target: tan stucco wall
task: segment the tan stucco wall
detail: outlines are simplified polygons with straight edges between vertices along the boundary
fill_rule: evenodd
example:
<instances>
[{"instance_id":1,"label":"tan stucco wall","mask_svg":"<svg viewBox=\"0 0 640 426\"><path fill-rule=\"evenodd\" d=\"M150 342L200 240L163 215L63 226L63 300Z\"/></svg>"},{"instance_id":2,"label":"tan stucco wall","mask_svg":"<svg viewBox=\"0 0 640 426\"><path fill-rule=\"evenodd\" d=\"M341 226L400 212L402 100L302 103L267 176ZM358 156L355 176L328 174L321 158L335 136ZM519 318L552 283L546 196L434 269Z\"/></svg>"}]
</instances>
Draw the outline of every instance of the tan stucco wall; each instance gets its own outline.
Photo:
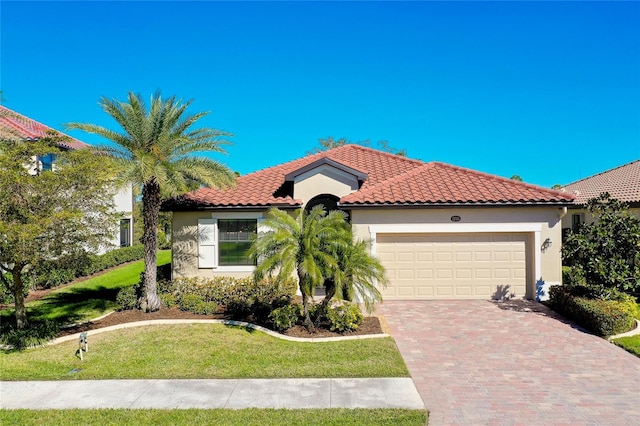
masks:
<instances>
[{"instance_id":1,"label":"tan stucco wall","mask_svg":"<svg viewBox=\"0 0 640 426\"><path fill-rule=\"evenodd\" d=\"M322 166L297 177L294 183L294 198L301 200L305 203L315 197L322 194L330 194L340 198L357 190L358 188L358 182L355 176L346 173L329 166Z\"/></svg>"},{"instance_id":2,"label":"tan stucco wall","mask_svg":"<svg viewBox=\"0 0 640 426\"><path fill-rule=\"evenodd\" d=\"M388 209L355 209L351 211L352 226L356 237L369 240L371 227L398 226L409 226L404 230L412 233L411 224L416 225L415 231L420 233L419 226L425 224L435 227L429 228L439 233L451 231L452 227L461 225L478 227L509 224L517 228L524 225L533 226L539 229L539 238L537 246L533 232L528 232L527 247L530 266L528 270L528 298L535 294L536 283L540 280L550 284L561 283L561 225L560 216L563 210L557 207L515 208L506 207L464 208ZM219 213L205 212L173 212L173 278L181 277L248 276L252 273L252 267L243 267L236 271L230 270L231 267L208 269L198 269L198 254L197 237L198 219L208 219L214 217L255 217L256 212ZM539 258L540 276L535 276L535 257ZM547 238L552 244L543 252L541 245ZM450 220L453 215L460 216L460 221L455 223ZM437 231L439 226L445 231Z\"/></svg>"},{"instance_id":3,"label":"tan stucco wall","mask_svg":"<svg viewBox=\"0 0 640 426\"><path fill-rule=\"evenodd\" d=\"M595 222L595 218L585 209L573 208L575 209L569 209L566 215L562 219L562 228L572 228L572 214L584 214L584 223L591 223ZM640 219L640 208L631 208L627 211Z\"/></svg>"},{"instance_id":4,"label":"tan stucco wall","mask_svg":"<svg viewBox=\"0 0 640 426\"><path fill-rule=\"evenodd\" d=\"M172 272L173 278L201 276L199 277L210 278L217 276L245 277L251 275L253 267L240 267L235 271L228 269L231 267L225 267L201 269L198 266L198 240L197 235L199 219L224 218L229 218L233 217L244 218L254 217L258 214L262 215L262 212L240 212L231 214L227 212L211 212L201 211L197 212L173 212L172 233L173 242L172 259Z\"/></svg>"},{"instance_id":5,"label":"tan stucco wall","mask_svg":"<svg viewBox=\"0 0 640 426\"><path fill-rule=\"evenodd\" d=\"M540 247L534 247L533 232L529 237L531 272L528 288L534 291L538 279L548 283L561 283L561 224L560 217L563 209L555 207L518 208L500 207L488 207L486 208L440 208L418 209L356 209L351 211L352 224L356 237L367 239L371 237L370 226L378 227L382 225L441 224L445 233L456 225L489 224L514 224L515 228L523 224L540 224L540 245L548 238L552 244L544 251ZM534 276L534 253L540 257L540 276ZM460 217L460 222L452 222L451 217L455 215Z\"/></svg>"}]
</instances>

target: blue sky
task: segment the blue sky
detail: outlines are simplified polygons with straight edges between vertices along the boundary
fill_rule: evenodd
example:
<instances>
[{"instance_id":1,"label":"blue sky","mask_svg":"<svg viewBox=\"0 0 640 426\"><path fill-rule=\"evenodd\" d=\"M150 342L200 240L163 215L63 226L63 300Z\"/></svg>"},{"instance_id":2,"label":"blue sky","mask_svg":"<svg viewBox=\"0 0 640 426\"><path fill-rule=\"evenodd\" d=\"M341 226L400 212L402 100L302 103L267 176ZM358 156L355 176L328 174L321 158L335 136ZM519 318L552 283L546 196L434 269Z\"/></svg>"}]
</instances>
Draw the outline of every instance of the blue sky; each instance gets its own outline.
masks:
<instances>
[{"instance_id":1,"label":"blue sky","mask_svg":"<svg viewBox=\"0 0 640 426\"><path fill-rule=\"evenodd\" d=\"M11 1L0 1L0 85L6 106L62 131L68 121L89 122L109 127L115 125L97 104L101 96L123 99L130 90L148 97L155 91L193 101L191 112L212 111L200 124L233 132L227 156L213 156L243 174L303 156L317 145L317 139L328 136L388 141L391 146L406 149L409 156L426 161L440 161L506 177L518 174L528 182L544 186L570 182L640 158L640 2L175 2ZM98 137L75 131L70 134L93 145L103 143Z\"/></svg>"}]
</instances>

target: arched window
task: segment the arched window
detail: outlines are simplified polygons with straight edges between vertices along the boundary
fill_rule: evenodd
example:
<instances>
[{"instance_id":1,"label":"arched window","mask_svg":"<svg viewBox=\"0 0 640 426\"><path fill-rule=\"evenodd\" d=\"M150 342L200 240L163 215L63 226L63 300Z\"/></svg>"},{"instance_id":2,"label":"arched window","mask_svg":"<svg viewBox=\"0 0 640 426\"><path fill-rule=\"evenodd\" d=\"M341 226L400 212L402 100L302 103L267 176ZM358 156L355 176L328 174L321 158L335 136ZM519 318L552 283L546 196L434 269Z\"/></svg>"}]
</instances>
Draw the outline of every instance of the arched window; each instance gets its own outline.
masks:
<instances>
[{"instance_id":1,"label":"arched window","mask_svg":"<svg viewBox=\"0 0 640 426\"><path fill-rule=\"evenodd\" d=\"M324 210L328 212L335 210L342 210L337 206L339 198L333 195L329 194L322 194L315 197L308 201L305 207L305 211L310 211L314 207L318 205L323 205ZM350 217L349 213L345 211L347 215L346 218L347 222L350 223Z\"/></svg>"}]
</instances>

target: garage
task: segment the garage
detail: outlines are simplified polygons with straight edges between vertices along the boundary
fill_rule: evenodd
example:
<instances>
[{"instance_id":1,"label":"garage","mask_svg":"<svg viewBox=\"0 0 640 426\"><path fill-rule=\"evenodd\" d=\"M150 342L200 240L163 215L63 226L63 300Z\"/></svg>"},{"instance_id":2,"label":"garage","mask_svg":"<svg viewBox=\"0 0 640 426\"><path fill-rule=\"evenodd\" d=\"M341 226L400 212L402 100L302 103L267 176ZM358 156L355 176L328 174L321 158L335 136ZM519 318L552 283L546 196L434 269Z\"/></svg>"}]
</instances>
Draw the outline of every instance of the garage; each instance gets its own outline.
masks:
<instances>
[{"instance_id":1,"label":"garage","mask_svg":"<svg viewBox=\"0 0 640 426\"><path fill-rule=\"evenodd\" d=\"M438 234L378 234L376 245L377 255L386 269L390 286L382 290L383 297L388 300L399 299L489 299L497 297L531 297L526 290L528 268L527 247L529 238L527 233L506 233Z\"/></svg>"}]
</instances>

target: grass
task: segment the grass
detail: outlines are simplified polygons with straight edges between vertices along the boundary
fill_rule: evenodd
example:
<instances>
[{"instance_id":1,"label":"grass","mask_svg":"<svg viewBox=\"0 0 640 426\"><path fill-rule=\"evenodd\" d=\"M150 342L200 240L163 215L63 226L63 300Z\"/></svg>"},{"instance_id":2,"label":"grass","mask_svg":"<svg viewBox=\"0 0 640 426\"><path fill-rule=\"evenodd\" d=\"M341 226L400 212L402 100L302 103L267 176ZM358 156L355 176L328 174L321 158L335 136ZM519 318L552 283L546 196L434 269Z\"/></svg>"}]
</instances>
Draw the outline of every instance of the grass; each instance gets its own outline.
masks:
<instances>
[{"instance_id":1,"label":"grass","mask_svg":"<svg viewBox=\"0 0 640 426\"><path fill-rule=\"evenodd\" d=\"M76 340L55 345L19 351L0 353L0 379L7 380L135 379L236 378L313 378L409 377L408 370L392 338L384 338L323 342L289 342L248 328L227 326L220 324L185 324L179 325L160 325L123 329L92 336L89 331L90 350L82 361L75 355L78 345ZM71 375L73 369L81 370Z\"/></svg>"},{"instance_id":2,"label":"grass","mask_svg":"<svg viewBox=\"0 0 640 426\"><path fill-rule=\"evenodd\" d=\"M373 410L357 409L313 409L295 410L273 409L253 409L231 410L218 409L208 410L193 409L185 410L127 410L102 409L98 410L0 410L0 424L41 425L71 425L142 424L165 425L240 425L244 426L257 425L263 426L288 424L293 425L373 425L425 425L427 420L427 412L420 410L392 409L377 409Z\"/></svg>"},{"instance_id":3,"label":"grass","mask_svg":"<svg viewBox=\"0 0 640 426\"><path fill-rule=\"evenodd\" d=\"M144 269L144 261L140 260L123 266L115 268L105 273L75 284L63 287L50 293L41 299L31 302L27 304L27 314L29 319L40 320L53 320L61 324L67 324L85 321L95 318L116 309L115 299L119 290L125 287L132 286L140 280L140 274ZM169 264L171 260L171 254L170 250L158 251L157 266ZM5 310L0 313L1 317L13 315L13 310Z\"/></svg>"},{"instance_id":4,"label":"grass","mask_svg":"<svg viewBox=\"0 0 640 426\"><path fill-rule=\"evenodd\" d=\"M613 340L615 344L623 348L629 352L639 357L640 357L640 335L635 335L633 336L623 337Z\"/></svg>"}]
</instances>

